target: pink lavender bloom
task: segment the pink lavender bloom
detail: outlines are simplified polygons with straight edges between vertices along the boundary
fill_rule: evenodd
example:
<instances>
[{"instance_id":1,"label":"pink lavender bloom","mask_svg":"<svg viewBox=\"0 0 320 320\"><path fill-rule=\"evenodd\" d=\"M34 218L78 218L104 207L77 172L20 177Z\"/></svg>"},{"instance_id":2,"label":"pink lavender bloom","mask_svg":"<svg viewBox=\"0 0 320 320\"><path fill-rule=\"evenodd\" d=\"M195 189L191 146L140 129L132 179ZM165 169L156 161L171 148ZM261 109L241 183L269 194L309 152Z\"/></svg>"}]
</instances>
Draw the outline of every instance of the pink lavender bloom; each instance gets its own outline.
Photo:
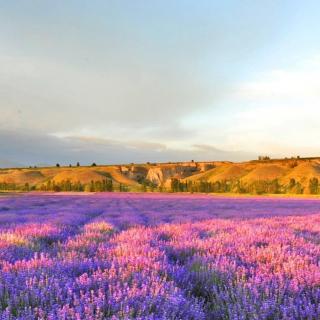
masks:
<instances>
[{"instance_id":1,"label":"pink lavender bloom","mask_svg":"<svg viewBox=\"0 0 320 320\"><path fill-rule=\"evenodd\" d=\"M12 198L0 197L0 319L196 319L320 319L320 202L316 200L271 199L233 199L198 196L115 194L100 194L89 196L26 195Z\"/></svg>"}]
</instances>

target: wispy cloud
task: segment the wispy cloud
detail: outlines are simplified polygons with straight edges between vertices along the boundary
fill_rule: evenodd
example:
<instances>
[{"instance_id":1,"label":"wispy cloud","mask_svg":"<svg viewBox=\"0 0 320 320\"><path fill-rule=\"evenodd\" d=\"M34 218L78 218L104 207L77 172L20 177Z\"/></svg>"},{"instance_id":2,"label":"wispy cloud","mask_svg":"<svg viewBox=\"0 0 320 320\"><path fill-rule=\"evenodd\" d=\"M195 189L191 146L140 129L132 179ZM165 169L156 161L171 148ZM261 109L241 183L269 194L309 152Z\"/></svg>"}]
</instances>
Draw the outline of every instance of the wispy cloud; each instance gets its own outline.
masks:
<instances>
[{"instance_id":1,"label":"wispy cloud","mask_svg":"<svg viewBox=\"0 0 320 320\"><path fill-rule=\"evenodd\" d=\"M298 64L286 68L269 71L257 74L253 79L240 85L232 98L242 108L234 113L232 121L233 124L229 130L229 139L239 145L248 145L249 150L258 150L272 153L283 156L291 153L318 154L318 143L320 136L319 130L320 122L320 82L320 65L318 56L305 59Z\"/></svg>"},{"instance_id":2,"label":"wispy cloud","mask_svg":"<svg viewBox=\"0 0 320 320\"><path fill-rule=\"evenodd\" d=\"M178 149L170 148L163 144L153 143L146 140L140 141L113 140L90 137L58 137L50 136L33 131L12 131L0 130L0 143L2 152L6 155L6 159L7 163L12 163L17 158L22 165L33 165L41 163L52 165L58 162L66 164L73 163L80 161L85 164L89 164L93 162L108 164L138 162L143 163L147 161L157 162L161 161L165 162L170 161L209 160L239 160L248 159L257 155L244 152L231 152L218 149L212 146L195 146L190 149Z\"/></svg>"},{"instance_id":3,"label":"wispy cloud","mask_svg":"<svg viewBox=\"0 0 320 320\"><path fill-rule=\"evenodd\" d=\"M297 66L293 66L287 69L278 69L269 71L258 75L251 81L243 84L239 89L238 93L241 98L251 100L260 103L263 101L263 103L270 102L281 104L296 104L307 103L308 107L312 103L318 103L320 99L320 85L319 81L320 75L320 62L315 58L306 61Z\"/></svg>"}]
</instances>

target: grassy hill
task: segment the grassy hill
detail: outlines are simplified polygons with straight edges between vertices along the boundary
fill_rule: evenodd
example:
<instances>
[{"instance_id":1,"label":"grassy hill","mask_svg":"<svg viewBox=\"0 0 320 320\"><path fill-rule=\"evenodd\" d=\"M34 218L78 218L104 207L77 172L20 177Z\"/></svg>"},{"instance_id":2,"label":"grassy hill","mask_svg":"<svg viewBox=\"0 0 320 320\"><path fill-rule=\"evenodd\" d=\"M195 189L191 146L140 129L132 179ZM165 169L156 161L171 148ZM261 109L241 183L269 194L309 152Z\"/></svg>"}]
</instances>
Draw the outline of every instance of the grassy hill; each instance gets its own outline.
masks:
<instances>
[{"instance_id":1,"label":"grassy hill","mask_svg":"<svg viewBox=\"0 0 320 320\"><path fill-rule=\"evenodd\" d=\"M0 190L7 190L43 190L68 191L74 188L78 191L106 191L110 189L124 191L146 191L151 190L172 191L172 183L178 181L178 191L201 191L204 186L211 192L239 192L260 193L271 186L276 193L316 193L320 192L320 183L318 188L318 180L320 181L320 158L299 158L294 159L256 160L238 163L217 161L207 162L193 162L132 164L116 165L81 166L73 167L49 167L0 169Z\"/></svg>"}]
</instances>

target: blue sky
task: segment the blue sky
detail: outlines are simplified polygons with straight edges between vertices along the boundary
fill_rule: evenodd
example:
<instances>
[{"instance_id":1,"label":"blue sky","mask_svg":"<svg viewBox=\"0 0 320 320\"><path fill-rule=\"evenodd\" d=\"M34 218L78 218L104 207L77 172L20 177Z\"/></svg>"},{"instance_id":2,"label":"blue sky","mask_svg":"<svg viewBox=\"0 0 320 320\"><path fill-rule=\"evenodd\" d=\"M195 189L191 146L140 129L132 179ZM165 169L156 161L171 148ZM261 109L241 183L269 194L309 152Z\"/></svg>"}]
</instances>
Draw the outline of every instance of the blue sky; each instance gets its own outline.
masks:
<instances>
[{"instance_id":1,"label":"blue sky","mask_svg":"<svg viewBox=\"0 0 320 320\"><path fill-rule=\"evenodd\" d=\"M69 162L79 161L108 163L112 162L196 160L222 159L238 161L255 157L259 154L268 154L272 156L319 155L320 121L320 4L316 1L95 1L21 1L0 1L0 147L0 165Z\"/></svg>"}]
</instances>

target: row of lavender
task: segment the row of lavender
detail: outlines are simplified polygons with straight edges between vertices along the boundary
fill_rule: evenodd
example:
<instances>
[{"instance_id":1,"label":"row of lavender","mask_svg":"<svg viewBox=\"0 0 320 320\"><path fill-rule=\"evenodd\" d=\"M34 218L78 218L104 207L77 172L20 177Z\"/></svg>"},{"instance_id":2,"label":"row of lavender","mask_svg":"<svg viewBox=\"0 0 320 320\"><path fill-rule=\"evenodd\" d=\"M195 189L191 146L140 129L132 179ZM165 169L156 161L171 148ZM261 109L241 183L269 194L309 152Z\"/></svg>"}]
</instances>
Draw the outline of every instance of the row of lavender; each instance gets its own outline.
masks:
<instances>
[{"instance_id":1,"label":"row of lavender","mask_svg":"<svg viewBox=\"0 0 320 320\"><path fill-rule=\"evenodd\" d=\"M252 198L218 197L202 195L186 195L149 193L145 194L123 193L102 193L86 195L74 195L30 193L20 196L4 196L0 194L0 225L11 223L17 224L38 222L68 225L83 225L97 218L105 220L122 230L135 225L153 226L163 223L180 223L218 218L251 218L294 215L307 215L320 213L320 201L315 199L269 198Z\"/></svg>"},{"instance_id":2,"label":"row of lavender","mask_svg":"<svg viewBox=\"0 0 320 320\"><path fill-rule=\"evenodd\" d=\"M245 221L219 220L175 225L166 224L155 227L138 227L119 232L106 222L97 222L84 225L79 233L73 228L64 228L49 224L30 224L2 229L0 236L0 301L1 319L235 319L320 319L320 313L320 214L308 217L278 218Z\"/></svg>"}]
</instances>

